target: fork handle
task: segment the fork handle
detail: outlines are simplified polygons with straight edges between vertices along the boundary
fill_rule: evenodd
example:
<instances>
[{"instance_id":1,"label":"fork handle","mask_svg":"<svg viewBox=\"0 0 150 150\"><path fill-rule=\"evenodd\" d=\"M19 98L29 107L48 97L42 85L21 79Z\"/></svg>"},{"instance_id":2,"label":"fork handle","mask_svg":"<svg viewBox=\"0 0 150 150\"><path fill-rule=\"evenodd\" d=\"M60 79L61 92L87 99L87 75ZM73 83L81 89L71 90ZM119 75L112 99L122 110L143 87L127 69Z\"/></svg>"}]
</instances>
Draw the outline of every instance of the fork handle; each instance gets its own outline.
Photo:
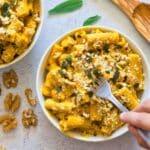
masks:
<instances>
[{"instance_id":1,"label":"fork handle","mask_svg":"<svg viewBox=\"0 0 150 150\"><path fill-rule=\"evenodd\" d=\"M112 95L109 96L109 100L111 100L111 101L116 107L120 109L120 111L125 112L129 112L129 110L124 106ZM150 144L150 132L147 131L143 129L139 128L137 128L137 130L140 135L145 141L146 142L149 144Z\"/></svg>"}]
</instances>

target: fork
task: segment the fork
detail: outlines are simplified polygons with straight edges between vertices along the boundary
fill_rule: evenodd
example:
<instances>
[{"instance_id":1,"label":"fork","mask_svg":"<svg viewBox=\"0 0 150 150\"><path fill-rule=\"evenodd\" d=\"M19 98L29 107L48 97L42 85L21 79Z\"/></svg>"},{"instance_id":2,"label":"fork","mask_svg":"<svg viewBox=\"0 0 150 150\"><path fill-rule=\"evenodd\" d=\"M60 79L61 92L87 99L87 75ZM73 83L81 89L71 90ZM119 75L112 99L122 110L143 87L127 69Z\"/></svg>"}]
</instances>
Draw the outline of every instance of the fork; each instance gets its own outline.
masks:
<instances>
[{"instance_id":1,"label":"fork","mask_svg":"<svg viewBox=\"0 0 150 150\"><path fill-rule=\"evenodd\" d=\"M93 90L94 94L98 96L108 100L114 104L121 112L129 112L129 110L124 106L113 96L110 85L107 80L102 77L101 77L99 81L98 82L98 86ZM147 131L139 128L137 128L137 130L140 135L145 141L146 142L149 144L150 144L150 132Z\"/></svg>"}]
</instances>

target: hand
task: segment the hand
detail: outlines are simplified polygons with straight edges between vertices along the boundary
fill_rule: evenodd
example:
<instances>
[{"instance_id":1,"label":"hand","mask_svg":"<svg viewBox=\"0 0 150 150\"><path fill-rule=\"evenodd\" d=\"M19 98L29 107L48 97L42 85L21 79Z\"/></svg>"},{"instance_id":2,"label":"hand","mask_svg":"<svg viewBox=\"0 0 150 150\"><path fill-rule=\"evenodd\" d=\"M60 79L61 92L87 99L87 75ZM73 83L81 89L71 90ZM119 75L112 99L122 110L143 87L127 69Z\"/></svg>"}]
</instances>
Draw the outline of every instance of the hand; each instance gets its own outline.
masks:
<instances>
[{"instance_id":1,"label":"hand","mask_svg":"<svg viewBox=\"0 0 150 150\"><path fill-rule=\"evenodd\" d=\"M122 113L120 117L122 121L128 124L129 131L134 135L140 145L145 148L149 150L150 150L150 145L144 141L137 131L136 127L137 128L140 128L145 130L150 131L150 100L148 100L144 102L135 109L133 111L126 113Z\"/></svg>"}]
</instances>

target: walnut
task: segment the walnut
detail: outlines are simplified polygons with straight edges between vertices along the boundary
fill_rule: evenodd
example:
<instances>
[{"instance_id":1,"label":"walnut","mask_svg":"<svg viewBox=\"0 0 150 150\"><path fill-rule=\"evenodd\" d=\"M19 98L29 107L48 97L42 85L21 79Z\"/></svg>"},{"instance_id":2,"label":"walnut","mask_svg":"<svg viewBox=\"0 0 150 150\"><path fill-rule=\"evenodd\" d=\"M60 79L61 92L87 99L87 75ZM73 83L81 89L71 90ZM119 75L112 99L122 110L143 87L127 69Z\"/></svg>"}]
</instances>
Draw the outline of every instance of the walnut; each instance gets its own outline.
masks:
<instances>
[{"instance_id":1,"label":"walnut","mask_svg":"<svg viewBox=\"0 0 150 150\"><path fill-rule=\"evenodd\" d=\"M30 88L26 88L28 89L25 89L25 94L27 98L28 102L31 106L36 106L37 102L36 98L33 98L32 95L32 90Z\"/></svg>"},{"instance_id":2,"label":"walnut","mask_svg":"<svg viewBox=\"0 0 150 150\"><path fill-rule=\"evenodd\" d=\"M10 71L6 72L4 72L2 76L3 78L3 83L6 88L10 88L13 87L13 88L17 87L18 83L18 77L16 73L12 68Z\"/></svg>"},{"instance_id":3,"label":"walnut","mask_svg":"<svg viewBox=\"0 0 150 150\"><path fill-rule=\"evenodd\" d=\"M8 93L6 96L5 100L4 101L4 105L6 110L8 111L15 112L19 109L21 101L21 97L19 95L15 95L15 97L12 93Z\"/></svg>"},{"instance_id":4,"label":"walnut","mask_svg":"<svg viewBox=\"0 0 150 150\"><path fill-rule=\"evenodd\" d=\"M11 114L8 114L0 116L0 124L4 125L3 126L3 130L4 132L8 132L17 127L17 122L15 116Z\"/></svg>"},{"instance_id":5,"label":"walnut","mask_svg":"<svg viewBox=\"0 0 150 150\"><path fill-rule=\"evenodd\" d=\"M31 126L36 126L38 122L37 116L32 109L27 109L29 110L24 110L22 114L22 121L23 125L25 128L29 128Z\"/></svg>"}]
</instances>

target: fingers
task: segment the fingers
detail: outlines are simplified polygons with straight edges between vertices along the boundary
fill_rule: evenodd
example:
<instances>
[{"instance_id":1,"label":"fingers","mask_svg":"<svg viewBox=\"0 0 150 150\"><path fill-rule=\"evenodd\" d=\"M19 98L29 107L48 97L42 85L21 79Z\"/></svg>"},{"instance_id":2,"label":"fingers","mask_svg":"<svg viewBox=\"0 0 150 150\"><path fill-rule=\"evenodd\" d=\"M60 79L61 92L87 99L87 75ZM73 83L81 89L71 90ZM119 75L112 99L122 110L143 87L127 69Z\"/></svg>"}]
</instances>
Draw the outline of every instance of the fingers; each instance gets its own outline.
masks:
<instances>
[{"instance_id":1,"label":"fingers","mask_svg":"<svg viewBox=\"0 0 150 150\"><path fill-rule=\"evenodd\" d=\"M133 111L138 112L145 112L150 113L150 100L147 100L145 101L138 106L138 107L133 110Z\"/></svg>"},{"instance_id":2,"label":"fingers","mask_svg":"<svg viewBox=\"0 0 150 150\"><path fill-rule=\"evenodd\" d=\"M147 149L150 149L150 147L142 138L137 131L136 128L132 127L134 126L129 125L128 127L130 132L134 135L138 142L140 146L141 146Z\"/></svg>"},{"instance_id":3,"label":"fingers","mask_svg":"<svg viewBox=\"0 0 150 150\"><path fill-rule=\"evenodd\" d=\"M131 125L136 127L139 128L146 130L148 130L149 132L150 128L150 114L141 112L140 113L136 112L130 112L126 113L122 113L120 116L120 119L124 122Z\"/></svg>"}]
</instances>

